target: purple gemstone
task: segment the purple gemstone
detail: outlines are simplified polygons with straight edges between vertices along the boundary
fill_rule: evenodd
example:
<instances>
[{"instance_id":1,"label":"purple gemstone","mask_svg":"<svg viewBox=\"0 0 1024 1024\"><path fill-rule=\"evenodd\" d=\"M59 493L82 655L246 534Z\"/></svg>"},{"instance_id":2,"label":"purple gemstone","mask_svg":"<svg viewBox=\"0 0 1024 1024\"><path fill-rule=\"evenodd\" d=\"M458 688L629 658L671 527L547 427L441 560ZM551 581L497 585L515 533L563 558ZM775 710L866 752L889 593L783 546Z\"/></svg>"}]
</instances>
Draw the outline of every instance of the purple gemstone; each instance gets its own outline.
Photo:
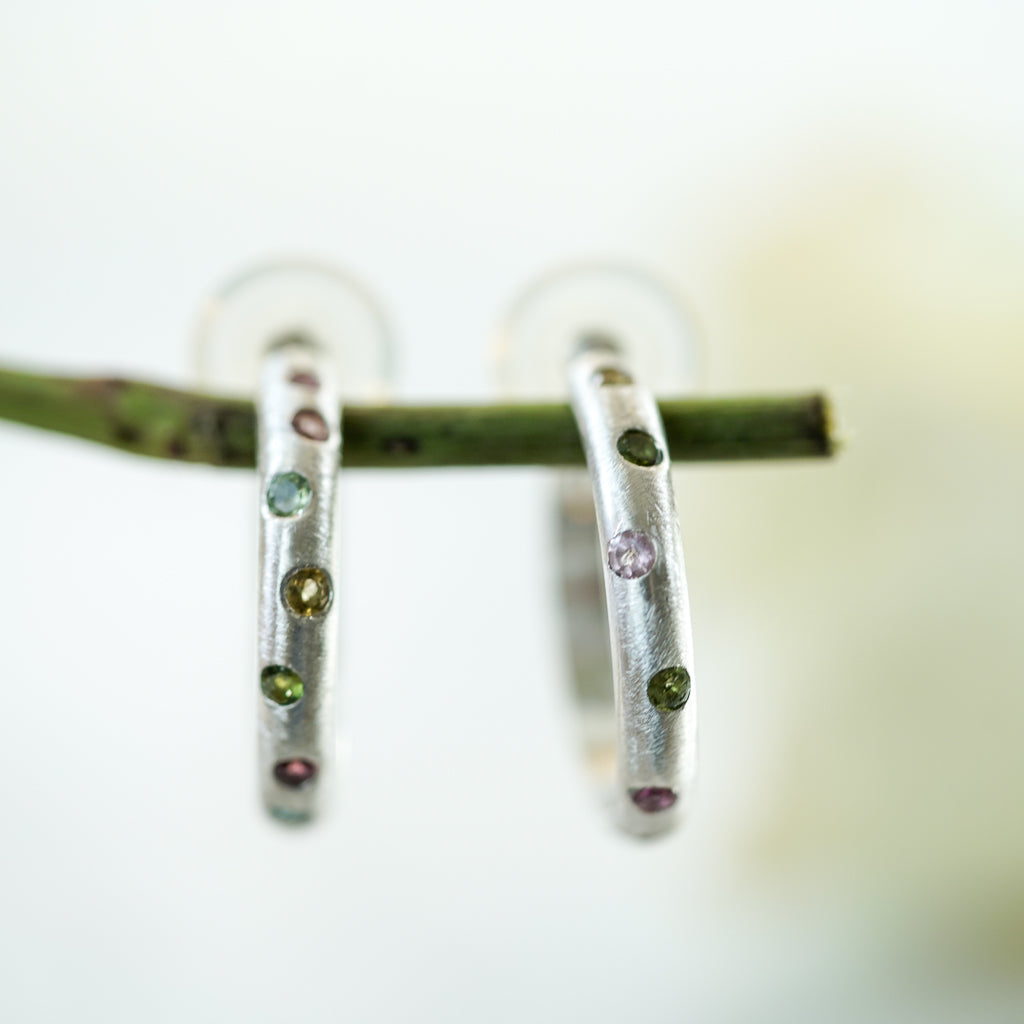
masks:
<instances>
[{"instance_id":1,"label":"purple gemstone","mask_svg":"<svg viewBox=\"0 0 1024 1024\"><path fill-rule=\"evenodd\" d=\"M621 578L634 579L646 575L653 567L656 560L656 550L653 540L644 532L632 530L625 530L613 537L608 545L608 564L611 570Z\"/></svg>"},{"instance_id":2,"label":"purple gemstone","mask_svg":"<svg viewBox=\"0 0 1024 1024\"><path fill-rule=\"evenodd\" d=\"M313 779L317 772L317 766L310 761L302 758L296 758L278 762L274 767L273 774L280 783L291 788L297 788Z\"/></svg>"},{"instance_id":3,"label":"purple gemstone","mask_svg":"<svg viewBox=\"0 0 1024 1024\"><path fill-rule=\"evenodd\" d=\"M315 409L305 408L299 410L293 418L292 423L293 428L299 435L315 441L324 441L328 439L329 429L322 415Z\"/></svg>"},{"instance_id":4,"label":"purple gemstone","mask_svg":"<svg viewBox=\"0 0 1024 1024\"><path fill-rule=\"evenodd\" d=\"M665 810L671 807L676 801L677 795L671 788L651 786L630 791L631 798L638 808L645 812L651 813Z\"/></svg>"},{"instance_id":5,"label":"purple gemstone","mask_svg":"<svg viewBox=\"0 0 1024 1024\"><path fill-rule=\"evenodd\" d=\"M316 389L320 387L320 382L318 377L310 372L301 371L293 373L290 379L290 383L311 389Z\"/></svg>"}]
</instances>

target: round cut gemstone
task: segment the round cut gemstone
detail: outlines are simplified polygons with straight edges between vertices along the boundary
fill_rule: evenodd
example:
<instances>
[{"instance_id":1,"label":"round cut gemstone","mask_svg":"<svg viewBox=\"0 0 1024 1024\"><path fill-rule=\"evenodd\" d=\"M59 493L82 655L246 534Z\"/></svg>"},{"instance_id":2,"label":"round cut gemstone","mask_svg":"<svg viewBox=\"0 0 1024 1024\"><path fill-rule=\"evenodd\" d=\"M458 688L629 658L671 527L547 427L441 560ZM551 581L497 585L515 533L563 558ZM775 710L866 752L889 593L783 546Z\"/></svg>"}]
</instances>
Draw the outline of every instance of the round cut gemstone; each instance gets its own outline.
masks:
<instances>
[{"instance_id":1,"label":"round cut gemstone","mask_svg":"<svg viewBox=\"0 0 1024 1024\"><path fill-rule=\"evenodd\" d=\"M302 408L292 418L292 426L296 433L305 438L316 441L326 441L329 436L329 429L326 422L320 412L311 408Z\"/></svg>"},{"instance_id":2,"label":"round cut gemstone","mask_svg":"<svg viewBox=\"0 0 1024 1024\"><path fill-rule=\"evenodd\" d=\"M613 537L608 545L608 565L615 574L626 579L634 579L646 575L654 566L656 559L656 550L653 540L642 531L625 530Z\"/></svg>"},{"instance_id":3,"label":"round cut gemstone","mask_svg":"<svg viewBox=\"0 0 1024 1024\"><path fill-rule=\"evenodd\" d=\"M648 813L652 813L665 810L671 807L677 801L677 795L671 788L654 786L650 786L630 791L630 796L636 806L641 810Z\"/></svg>"},{"instance_id":4,"label":"round cut gemstone","mask_svg":"<svg viewBox=\"0 0 1024 1024\"><path fill-rule=\"evenodd\" d=\"M323 614L330 606L333 594L332 582L328 573L323 569L316 567L299 567L287 575L282 585L282 598L287 607L295 614L306 617Z\"/></svg>"},{"instance_id":5,"label":"round cut gemstone","mask_svg":"<svg viewBox=\"0 0 1024 1024\"><path fill-rule=\"evenodd\" d=\"M274 665L265 667L261 673L261 688L264 696L280 705L287 705L294 704L302 698L304 690L304 685L300 676L295 672L287 667Z\"/></svg>"},{"instance_id":6,"label":"round cut gemstone","mask_svg":"<svg viewBox=\"0 0 1024 1024\"><path fill-rule=\"evenodd\" d=\"M669 712L681 709L686 703L689 697L691 688L690 676L686 668L680 666L663 669L652 676L648 683L647 692L650 702L658 711Z\"/></svg>"},{"instance_id":7,"label":"round cut gemstone","mask_svg":"<svg viewBox=\"0 0 1024 1024\"><path fill-rule=\"evenodd\" d=\"M271 479L265 495L269 509L274 515L282 517L297 515L307 507L312 497L312 488L307 478L296 472L276 473Z\"/></svg>"},{"instance_id":8,"label":"round cut gemstone","mask_svg":"<svg viewBox=\"0 0 1024 1024\"><path fill-rule=\"evenodd\" d=\"M643 467L651 467L659 464L663 458L663 454L652 436L645 431L637 429L630 429L623 432L617 439L617 449L621 456L630 462Z\"/></svg>"},{"instance_id":9,"label":"round cut gemstone","mask_svg":"<svg viewBox=\"0 0 1024 1024\"><path fill-rule=\"evenodd\" d=\"M603 367L594 372L593 379L598 386L621 385L629 385L633 383L633 378L627 373L614 367Z\"/></svg>"},{"instance_id":10,"label":"round cut gemstone","mask_svg":"<svg viewBox=\"0 0 1024 1024\"><path fill-rule=\"evenodd\" d=\"M275 764L273 771L274 777L283 785L293 788L298 788L311 781L317 773L317 766L306 758L293 758L280 761Z\"/></svg>"}]
</instances>

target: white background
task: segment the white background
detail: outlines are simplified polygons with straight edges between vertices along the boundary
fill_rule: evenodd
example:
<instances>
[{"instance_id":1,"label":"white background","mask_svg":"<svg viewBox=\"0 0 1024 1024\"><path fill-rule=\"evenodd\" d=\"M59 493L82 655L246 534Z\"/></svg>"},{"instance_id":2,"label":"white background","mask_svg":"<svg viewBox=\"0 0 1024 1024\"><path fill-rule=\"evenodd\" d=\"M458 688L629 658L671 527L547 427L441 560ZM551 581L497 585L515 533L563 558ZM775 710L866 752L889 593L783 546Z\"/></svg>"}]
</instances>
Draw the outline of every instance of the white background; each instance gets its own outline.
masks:
<instances>
[{"instance_id":1,"label":"white background","mask_svg":"<svg viewBox=\"0 0 1024 1024\"><path fill-rule=\"evenodd\" d=\"M793 392L822 386L835 398L848 446L836 462L688 467L678 480L698 652L703 774L696 812L678 839L639 848L611 832L594 805L577 757L552 563L547 474L537 470L344 474L341 601L344 779L322 824L296 833L268 824L257 807L253 708L256 496L252 474L154 463L14 426L2 426L4 702L0 723L0 1017L5 1021L1005 1021L1024 1013L1024 766L1020 669L1024 291L1024 80L1019 7L1007 2L483 4L7 3L0 10L0 347L3 363L64 373L122 373L186 386L189 346L200 302L229 276L281 251L318 255L357 272L385 303L401 342L399 399L488 401L499 396L485 348L503 309L534 276L566 258L606 254L641 263L684 290L702 320L710 393Z\"/></svg>"}]
</instances>

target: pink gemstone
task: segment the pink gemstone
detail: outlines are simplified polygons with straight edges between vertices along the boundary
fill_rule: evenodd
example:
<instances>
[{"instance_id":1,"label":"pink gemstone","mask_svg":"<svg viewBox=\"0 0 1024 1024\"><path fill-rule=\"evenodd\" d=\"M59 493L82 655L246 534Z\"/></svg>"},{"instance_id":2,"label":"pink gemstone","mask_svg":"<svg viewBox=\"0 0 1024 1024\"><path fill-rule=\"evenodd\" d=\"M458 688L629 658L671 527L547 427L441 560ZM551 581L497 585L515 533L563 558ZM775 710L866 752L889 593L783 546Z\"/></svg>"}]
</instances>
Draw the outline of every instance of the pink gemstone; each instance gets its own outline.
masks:
<instances>
[{"instance_id":1,"label":"pink gemstone","mask_svg":"<svg viewBox=\"0 0 1024 1024\"><path fill-rule=\"evenodd\" d=\"M279 761L274 767L273 772L276 779L285 786L296 788L313 779L317 772L317 766L310 761L301 758Z\"/></svg>"},{"instance_id":2,"label":"pink gemstone","mask_svg":"<svg viewBox=\"0 0 1024 1024\"><path fill-rule=\"evenodd\" d=\"M645 812L651 813L665 810L669 808L676 802L677 796L671 788L651 786L630 791L630 796L638 808Z\"/></svg>"},{"instance_id":3,"label":"pink gemstone","mask_svg":"<svg viewBox=\"0 0 1024 1024\"><path fill-rule=\"evenodd\" d=\"M305 408L298 411L293 418L292 423L293 428L299 435L315 441L324 441L328 439L329 429L322 415L315 409Z\"/></svg>"},{"instance_id":4,"label":"pink gemstone","mask_svg":"<svg viewBox=\"0 0 1024 1024\"><path fill-rule=\"evenodd\" d=\"M626 579L634 579L646 575L653 567L656 560L656 551L654 543L648 535L640 531L625 530L613 537L608 545L608 565L615 574Z\"/></svg>"},{"instance_id":5,"label":"pink gemstone","mask_svg":"<svg viewBox=\"0 0 1024 1024\"><path fill-rule=\"evenodd\" d=\"M312 389L316 389L320 387L320 382L317 376L313 373L302 371L293 373L290 379L290 383Z\"/></svg>"}]
</instances>

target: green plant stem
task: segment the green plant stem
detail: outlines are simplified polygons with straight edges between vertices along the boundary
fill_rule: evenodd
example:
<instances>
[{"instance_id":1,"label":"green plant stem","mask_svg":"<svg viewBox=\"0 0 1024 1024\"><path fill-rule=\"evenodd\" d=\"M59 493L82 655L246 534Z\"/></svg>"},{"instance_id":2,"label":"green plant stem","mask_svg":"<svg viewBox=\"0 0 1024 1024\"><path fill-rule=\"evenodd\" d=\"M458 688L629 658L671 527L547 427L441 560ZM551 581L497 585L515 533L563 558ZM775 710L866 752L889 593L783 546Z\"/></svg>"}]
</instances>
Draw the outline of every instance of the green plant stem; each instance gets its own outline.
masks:
<instances>
[{"instance_id":1,"label":"green plant stem","mask_svg":"<svg viewBox=\"0 0 1024 1024\"><path fill-rule=\"evenodd\" d=\"M90 379L48 376L0 369L0 418L92 441L139 455L224 467L251 468L255 465L255 415L253 402L175 390L143 382L112 378ZM345 407L343 411L344 466L360 468L543 465L583 465L583 456L571 410L562 404L521 404L517 405ZM826 457L834 453L829 406L823 395L664 400L659 403L673 461L700 461Z\"/></svg>"}]
</instances>

